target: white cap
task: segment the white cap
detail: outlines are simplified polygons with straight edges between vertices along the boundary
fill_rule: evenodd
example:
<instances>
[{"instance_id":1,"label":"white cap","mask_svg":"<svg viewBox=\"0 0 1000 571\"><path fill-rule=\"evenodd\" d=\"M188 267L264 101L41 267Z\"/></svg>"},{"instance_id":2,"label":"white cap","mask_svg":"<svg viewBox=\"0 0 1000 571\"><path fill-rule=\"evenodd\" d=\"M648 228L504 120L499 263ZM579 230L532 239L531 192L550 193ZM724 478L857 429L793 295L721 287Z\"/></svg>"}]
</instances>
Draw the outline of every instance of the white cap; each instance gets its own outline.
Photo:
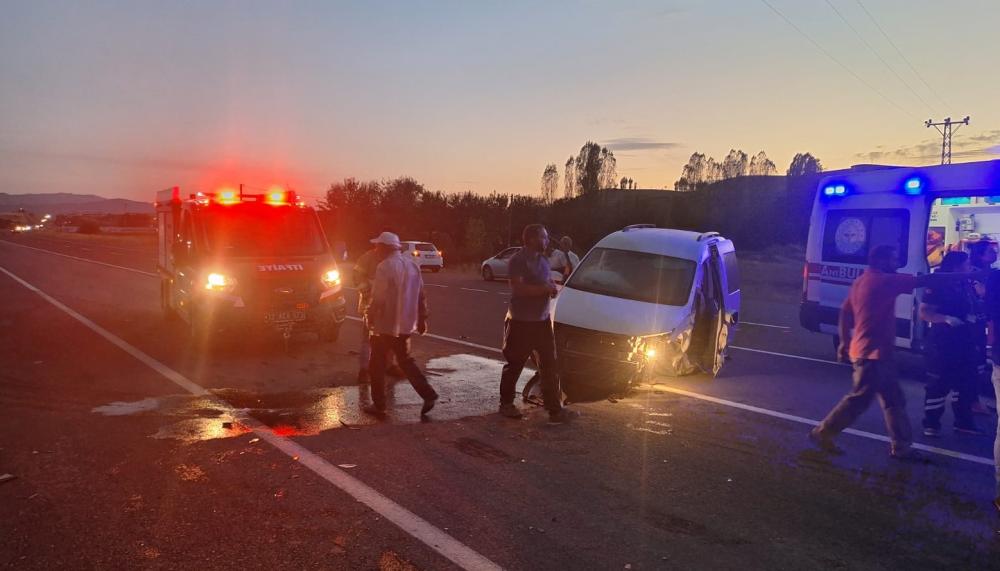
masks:
<instances>
[{"instance_id":1,"label":"white cap","mask_svg":"<svg viewBox=\"0 0 1000 571\"><path fill-rule=\"evenodd\" d=\"M399 238L396 234L389 232L382 232L377 238L370 240L371 243L376 244L380 244L392 247L396 249L403 249Z\"/></svg>"}]
</instances>

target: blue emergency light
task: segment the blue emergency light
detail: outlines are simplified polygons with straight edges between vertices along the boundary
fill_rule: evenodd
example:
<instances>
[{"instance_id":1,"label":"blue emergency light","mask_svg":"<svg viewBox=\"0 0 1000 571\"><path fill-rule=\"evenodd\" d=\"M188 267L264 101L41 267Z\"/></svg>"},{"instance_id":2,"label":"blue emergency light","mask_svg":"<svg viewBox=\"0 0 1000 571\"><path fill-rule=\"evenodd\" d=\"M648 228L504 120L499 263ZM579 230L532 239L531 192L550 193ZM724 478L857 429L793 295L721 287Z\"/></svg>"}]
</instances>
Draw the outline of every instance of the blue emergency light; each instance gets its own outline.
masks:
<instances>
[{"instance_id":1,"label":"blue emergency light","mask_svg":"<svg viewBox=\"0 0 1000 571\"><path fill-rule=\"evenodd\" d=\"M826 186L823 190L823 194L828 197L834 197L836 196L841 197L847 195L847 189L845 185L841 184L832 184Z\"/></svg>"},{"instance_id":2,"label":"blue emergency light","mask_svg":"<svg viewBox=\"0 0 1000 571\"><path fill-rule=\"evenodd\" d=\"M917 196L923 193L924 189L924 182L920 177L914 176L906 179L903 186L903 190L906 195Z\"/></svg>"}]
</instances>

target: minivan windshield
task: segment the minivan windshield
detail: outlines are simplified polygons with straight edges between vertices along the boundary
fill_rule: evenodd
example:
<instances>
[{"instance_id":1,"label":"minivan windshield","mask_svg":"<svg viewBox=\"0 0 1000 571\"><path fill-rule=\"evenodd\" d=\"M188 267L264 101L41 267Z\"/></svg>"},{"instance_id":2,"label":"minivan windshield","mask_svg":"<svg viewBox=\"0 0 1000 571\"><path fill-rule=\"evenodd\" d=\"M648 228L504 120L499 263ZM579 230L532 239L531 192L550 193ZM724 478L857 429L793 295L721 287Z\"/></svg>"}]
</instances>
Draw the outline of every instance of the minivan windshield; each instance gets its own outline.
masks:
<instances>
[{"instance_id":1,"label":"minivan windshield","mask_svg":"<svg viewBox=\"0 0 1000 571\"><path fill-rule=\"evenodd\" d=\"M659 304L679 306L685 305L688 299L696 267L695 261L655 254L606 248L596 248L591 251L573 274L566 287L577 290L626 299Z\"/></svg>"},{"instance_id":2,"label":"minivan windshield","mask_svg":"<svg viewBox=\"0 0 1000 571\"><path fill-rule=\"evenodd\" d=\"M309 256L324 254L326 250L323 237L315 217L309 210L291 206L275 206L252 204L241 204L228 206L210 207L203 212L200 221L209 252L217 255L239 257Z\"/></svg>"}]
</instances>

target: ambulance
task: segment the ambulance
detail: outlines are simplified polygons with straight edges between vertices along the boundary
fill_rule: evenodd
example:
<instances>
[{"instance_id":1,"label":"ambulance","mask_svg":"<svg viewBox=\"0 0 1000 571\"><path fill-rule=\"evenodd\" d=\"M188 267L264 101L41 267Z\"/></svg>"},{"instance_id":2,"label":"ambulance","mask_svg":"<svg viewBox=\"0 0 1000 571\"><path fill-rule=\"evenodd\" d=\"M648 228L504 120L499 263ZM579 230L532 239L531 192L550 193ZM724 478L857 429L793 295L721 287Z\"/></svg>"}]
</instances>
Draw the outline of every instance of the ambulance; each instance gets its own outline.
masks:
<instances>
[{"instance_id":1,"label":"ambulance","mask_svg":"<svg viewBox=\"0 0 1000 571\"><path fill-rule=\"evenodd\" d=\"M253 330L276 332L284 341L286 349L293 333L311 332L328 341L336 340L346 315L346 305L340 271L315 211L298 200L294 192L278 189L259 194L244 193L242 189L222 189L213 193L182 193L178 186L156 193L156 206L161 305L167 315L179 317L188 324L193 339L204 341L218 335L242 336Z\"/></svg>"},{"instance_id":2,"label":"ambulance","mask_svg":"<svg viewBox=\"0 0 1000 571\"><path fill-rule=\"evenodd\" d=\"M869 251L880 244L892 245L897 248L902 266L898 272L914 275L926 274L939 264L944 252L963 249L980 240L1000 241L1000 160L921 167L859 165L824 178L819 183L811 217L803 278L800 323L807 330L833 335L837 345L839 310L853 282L865 268ZM917 316L922 290L897 297L895 312L896 347L920 351L926 328Z\"/></svg>"}]
</instances>

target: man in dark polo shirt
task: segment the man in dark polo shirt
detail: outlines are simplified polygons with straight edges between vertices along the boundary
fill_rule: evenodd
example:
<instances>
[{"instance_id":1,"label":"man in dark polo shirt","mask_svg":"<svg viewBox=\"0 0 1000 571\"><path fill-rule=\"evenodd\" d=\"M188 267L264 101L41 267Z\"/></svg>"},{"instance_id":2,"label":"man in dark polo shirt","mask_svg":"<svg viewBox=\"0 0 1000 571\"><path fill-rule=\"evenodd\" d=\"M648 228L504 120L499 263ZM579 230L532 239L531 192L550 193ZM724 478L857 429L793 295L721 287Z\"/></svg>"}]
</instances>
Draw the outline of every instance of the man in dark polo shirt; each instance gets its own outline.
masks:
<instances>
[{"instance_id":1,"label":"man in dark polo shirt","mask_svg":"<svg viewBox=\"0 0 1000 571\"><path fill-rule=\"evenodd\" d=\"M912 429L906 410L905 396L896 378L894 354L896 331L895 303L898 296L920 287L952 283L982 275L970 273L940 273L916 276L896 273L900 266L896 247L885 245L873 247L869 255L869 266L853 283L840 312L840 337L842 341L837 353L840 359L853 365L853 388L809 435L811 440L825 451L838 452L832 438L851 425L870 405L876 396L880 399L891 444L890 456L901 459L912 457Z\"/></svg>"},{"instance_id":2,"label":"man in dark polo shirt","mask_svg":"<svg viewBox=\"0 0 1000 571\"><path fill-rule=\"evenodd\" d=\"M512 293L505 323L503 353L507 362L503 367L500 386L500 414L509 418L522 418L522 413L514 403L517 383L526 362L533 352L537 355L544 405L550 416L550 423L561 425L573 416L563 408L561 402L561 391L557 374L554 336L550 313L551 300L558 291L550 276L550 267L544 253L548 246L549 238L546 230L540 223L526 226L522 234L523 248L509 260L509 273Z\"/></svg>"}]
</instances>

